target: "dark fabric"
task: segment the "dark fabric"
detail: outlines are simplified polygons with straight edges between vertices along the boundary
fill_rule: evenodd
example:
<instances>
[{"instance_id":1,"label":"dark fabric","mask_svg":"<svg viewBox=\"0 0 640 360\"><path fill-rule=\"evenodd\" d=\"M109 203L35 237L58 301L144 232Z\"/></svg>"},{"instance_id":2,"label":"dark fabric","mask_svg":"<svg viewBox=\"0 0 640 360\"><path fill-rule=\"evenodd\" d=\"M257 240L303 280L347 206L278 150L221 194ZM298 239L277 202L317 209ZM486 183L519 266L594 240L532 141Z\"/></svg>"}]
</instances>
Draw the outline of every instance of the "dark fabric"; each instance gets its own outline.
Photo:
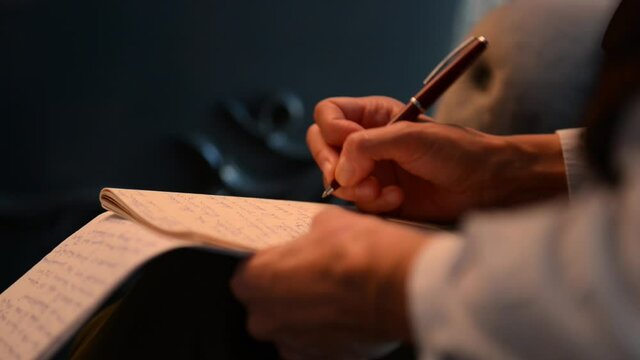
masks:
<instances>
[{"instance_id":1,"label":"dark fabric","mask_svg":"<svg viewBox=\"0 0 640 360\"><path fill-rule=\"evenodd\" d=\"M272 345L254 341L245 330L246 318L243 307L232 297L228 282L238 260L233 257L195 250L178 250L162 256L147 265L126 295L116 303L100 311L79 334L71 351L73 359L141 359L145 358L168 359L278 359L277 353Z\"/></svg>"},{"instance_id":2,"label":"dark fabric","mask_svg":"<svg viewBox=\"0 0 640 360\"><path fill-rule=\"evenodd\" d=\"M586 121L587 129L585 139L587 156L597 175L608 184L615 185L619 180L620 175L613 159L613 153L616 137L620 127L621 117L627 103L638 91L640 83L640 0L622 0L611 21L605 34L602 46L605 53L605 57L598 87L587 110Z\"/></svg>"},{"instance_id":3,"label":"dark fabric","mask_svg":"<svg viewBox=\"0 0 640 360\"><path fill-rule=\"evenodd\" d=\"M183 249L166 254L147 264L129 290L117 300L99 311L84 327L64 352L57 359L71 358L75 360L94 359L236 359L249 360L254 359L267 360L280 358L273 344L255 341L246 331L246 316L244 308L232 295L229 286L229 281L239 259L233 257L199 250ZM405 360L415 358L414 348L404 345L380 360Z\"/></svg>"},{"instance_id":4,"label":"dark fabric","mask_svg":"<svg viewBox=\"0 0 640 360\"><path fill-rule=\"evenodd\" d=\"M608 27L603 40L603 48L609 57L625 57L640 51L639 47L640 41L640 20L638 17L640 9L640 1L636 0L622 0L611 21Z\"/></svg>"}]
</instances>

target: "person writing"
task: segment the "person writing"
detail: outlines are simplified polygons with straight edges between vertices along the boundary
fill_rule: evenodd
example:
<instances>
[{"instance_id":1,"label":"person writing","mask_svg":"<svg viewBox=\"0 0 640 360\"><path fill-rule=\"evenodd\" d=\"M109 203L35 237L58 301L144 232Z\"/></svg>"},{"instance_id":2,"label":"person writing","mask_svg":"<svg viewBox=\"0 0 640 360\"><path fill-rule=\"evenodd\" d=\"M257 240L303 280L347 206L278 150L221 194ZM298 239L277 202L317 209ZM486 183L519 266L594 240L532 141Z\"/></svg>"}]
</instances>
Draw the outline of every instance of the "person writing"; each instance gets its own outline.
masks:
<instances>
[{"instance_id":1,"label":"person writing","mask_svg":"<svg viewBox=\"0 0 640 360\"><path fill-rule=\"evenodd\" d=\"M248 309L248 329L255 338L274 342L284 359L368 358L390 342L403 341L416 343L421 358L640 358L640 241L640 167L640 72L636 64L640 56L639 2L622 0L603 41L607 57L598 91L588 110L586 130L566 130L547 135L496 136L431 121L423 116L424 124L402 122L384 126L404 105L387 97L333 98L318 103L307 137L308 145L328 184L334 177L341 186L333 195L353 202L364 212L397 216L413 220L459 221L459 230L446 233L426 233L376 218L339 209L323 212L315 218L309 233L288 244L259 252L240 267L232 280L232 290ZM583 143L591 171L583 171Z\"/></svg>"}]
</instances>

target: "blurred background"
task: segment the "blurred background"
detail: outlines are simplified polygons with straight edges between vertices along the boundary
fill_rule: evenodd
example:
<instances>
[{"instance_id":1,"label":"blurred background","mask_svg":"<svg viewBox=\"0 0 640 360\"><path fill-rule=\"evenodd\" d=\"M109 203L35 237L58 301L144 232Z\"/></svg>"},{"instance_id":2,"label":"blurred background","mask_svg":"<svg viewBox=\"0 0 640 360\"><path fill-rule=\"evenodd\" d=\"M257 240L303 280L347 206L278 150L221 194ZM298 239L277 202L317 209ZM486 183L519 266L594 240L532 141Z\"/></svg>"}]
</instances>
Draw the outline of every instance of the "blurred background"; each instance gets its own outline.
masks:
<instances>
[{"instance_id":1,"label":"blurred background","mask_svg":"<svg viewBox=\"0 0 640 360\"><path fill-rule=\"evenodd\" d=\"M105 186L320 201L321 177L307 152L304 137L315 103L328 96L387 95L407 100L419 87L424 76L450 49L476 11L458 1L412 0L301 1L197 0L181 1L169 0L0 0L0 224L0 291L7 287L68 235L101 212L97 193Z\"/></svg>"}]
</instances>

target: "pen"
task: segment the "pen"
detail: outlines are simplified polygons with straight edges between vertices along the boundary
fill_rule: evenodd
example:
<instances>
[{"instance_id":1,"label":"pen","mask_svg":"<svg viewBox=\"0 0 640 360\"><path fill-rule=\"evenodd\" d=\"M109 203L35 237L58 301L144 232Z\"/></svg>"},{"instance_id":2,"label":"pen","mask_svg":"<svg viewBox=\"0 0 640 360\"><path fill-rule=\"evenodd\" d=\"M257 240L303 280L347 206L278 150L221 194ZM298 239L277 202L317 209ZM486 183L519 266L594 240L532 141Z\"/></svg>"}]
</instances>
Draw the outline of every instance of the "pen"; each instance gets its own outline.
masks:
<instances>
[{"instance_id":1,"label":"pen","mask_svg":"<svg viewBox=\"0 0 640 360\"><path fill-rule=\"evenodd\" d=\"M414 96L410 100L405 106L402 111L389 121L386 126L390 125L400 120L415 121L419 115L425 112L478 58L486 48L488 44L487 40L484 36L470 37L455 49L442 61L437 66L423 81L423 86L419 92ZM321 198L326 198L339 188L340 184L334 179L331 183L329 187L324 190Z\"/></svg>"}]
</instances>

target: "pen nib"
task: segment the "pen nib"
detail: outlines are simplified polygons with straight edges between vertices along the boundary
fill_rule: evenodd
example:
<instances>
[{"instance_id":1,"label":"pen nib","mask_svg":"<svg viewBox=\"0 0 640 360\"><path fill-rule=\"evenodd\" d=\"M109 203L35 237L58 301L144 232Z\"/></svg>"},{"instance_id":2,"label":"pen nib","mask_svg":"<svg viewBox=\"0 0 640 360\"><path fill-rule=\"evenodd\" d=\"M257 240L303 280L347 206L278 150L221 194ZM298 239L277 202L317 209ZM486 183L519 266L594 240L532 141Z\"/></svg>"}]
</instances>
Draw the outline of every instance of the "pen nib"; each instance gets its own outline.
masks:
<instances>
[{"instance_id":1,"label":"pen nib","mask_svg":"<svg viewBox=\"0 0 640 360\"><path fill-rule=\"evenodd\" d=\"M329 196L335 191L333 187L329 186L331 187L326 188L322 194L322 199L323 199Z\"/></svg>"}]
</instances>

